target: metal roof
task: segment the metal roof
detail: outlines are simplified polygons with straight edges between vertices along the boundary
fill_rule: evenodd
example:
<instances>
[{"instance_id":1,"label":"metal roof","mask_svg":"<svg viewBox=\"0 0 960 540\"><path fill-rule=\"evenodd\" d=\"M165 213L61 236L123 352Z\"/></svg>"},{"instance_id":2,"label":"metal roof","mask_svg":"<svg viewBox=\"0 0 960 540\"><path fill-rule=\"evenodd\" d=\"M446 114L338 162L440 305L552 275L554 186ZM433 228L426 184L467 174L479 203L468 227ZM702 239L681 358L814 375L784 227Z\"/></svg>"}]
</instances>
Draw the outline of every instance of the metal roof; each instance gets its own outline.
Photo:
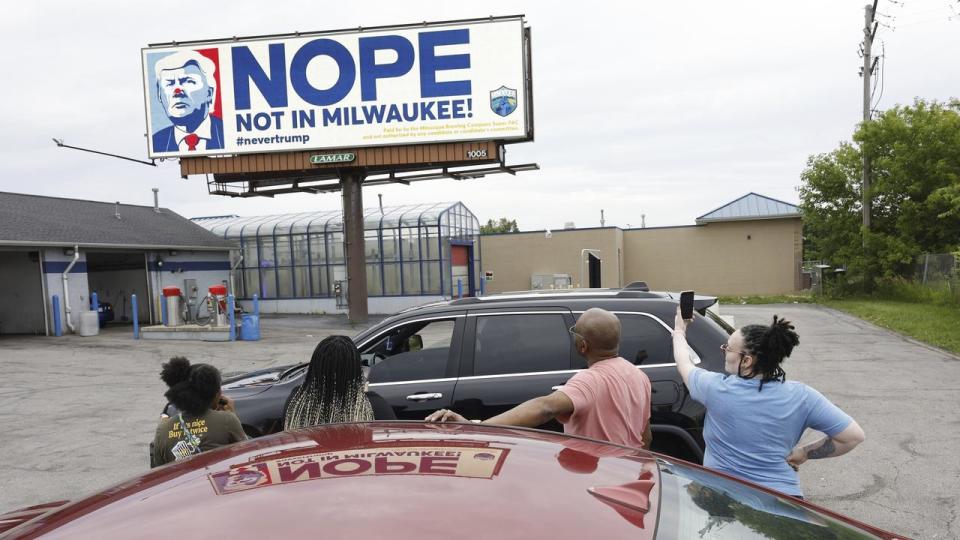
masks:
<instances>
[{"instance_id":1,"label":"metal roof","mask_svg":"<svg viewBox=\"0 0 960 540\"><path fill-rule=\"evenodd\" d=\"M337 232L343 230L342 209L275 215L241 217L237 216L203 217L193 218L194 222L222 238L234 239L276 234L295 234L311 232ZM365 208L363 212L365 230L375 230L385 228L428 226L432 225L437 226L440 218L443 214L455 209L459 210L459 214L473 215L461 202L441 202L434 203L384 207L382 213L379 207Z\"/></svg>"},{"instance_id":2,"label":"metal roof","mask_svg":"<svg viewBox=\"0 0 960 540\"><path fill-rule=\"evenodd\" d=\"M801 217L799 206L751 192L739 198L697 218L695 223L700 224L715 222L793 218Z\"/></svg>"},{"instance_id":3,"label":"metal roof","mask_svg":"<svg viewBox=\"0 0 960 540\"><path fill-rule=\"evenodd\" d=\"M200 226L166 208L161 208L159 213L151 206L119 204L119 220L116 203L0 192L0 245L35 246L79 246L108 248L226 250L236 246L232 243L216 237Z\"/></svg>"}]
</instances>

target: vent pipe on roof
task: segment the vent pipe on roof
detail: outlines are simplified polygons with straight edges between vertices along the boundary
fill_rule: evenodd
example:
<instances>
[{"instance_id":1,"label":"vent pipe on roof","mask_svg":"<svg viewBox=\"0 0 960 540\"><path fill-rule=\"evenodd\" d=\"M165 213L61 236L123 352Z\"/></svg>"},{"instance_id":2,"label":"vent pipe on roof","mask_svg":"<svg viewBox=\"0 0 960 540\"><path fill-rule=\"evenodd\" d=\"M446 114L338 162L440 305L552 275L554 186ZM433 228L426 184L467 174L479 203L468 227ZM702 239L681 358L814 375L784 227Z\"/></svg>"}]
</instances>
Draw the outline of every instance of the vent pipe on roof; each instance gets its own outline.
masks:
<instances>
[{"instance_id":1,"label":"vent pipe on roof","mask_svg":"<svg viewBox=\"0 0 960 540\"><path fill-rule=\"evenodd\" d=\"M158 195L159 189L155 187L153 188L152 188L154 200L154 212L159 213L160 213L160 211L158 203Z\"/></svg>"},{"instance_id":2,"label":"vent pipe on roof","mask_svg":"<svg viewBox=\"0 0 960 540\"><path fill-rule=\"evenodd\" d=\"M120 209L120 204L118 200L115 204L115 218L119 220L120 218L121 220Z\"/></svg>"},{"instance_id":3,"label":"vent pipe on roof","mask_svg":"<svg viewBox=\"0 0 960 540\"><path fill-rule=\"evenodd\" d=\"M379 209L382 216L384 215L383 202L383 196L382 194L378 194L379 204Z\"/></svg>"}]
</instances>

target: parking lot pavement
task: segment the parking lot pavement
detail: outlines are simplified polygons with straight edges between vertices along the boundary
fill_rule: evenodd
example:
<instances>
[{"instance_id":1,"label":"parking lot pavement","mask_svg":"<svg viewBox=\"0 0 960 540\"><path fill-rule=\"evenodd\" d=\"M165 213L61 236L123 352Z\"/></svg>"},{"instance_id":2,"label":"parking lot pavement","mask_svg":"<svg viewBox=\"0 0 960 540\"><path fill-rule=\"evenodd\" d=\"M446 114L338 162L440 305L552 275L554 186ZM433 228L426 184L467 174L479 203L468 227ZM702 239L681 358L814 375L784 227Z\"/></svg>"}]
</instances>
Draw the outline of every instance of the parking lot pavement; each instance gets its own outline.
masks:
<instances>
[{"instance_id":1,"label":"parking lot pavement","mask_svg":"<svg viewBox=\"0 0 960 540\"><path fill-rule=\"evenodd\" d=\"M960 361L960 357L910 340L848 315L816 305L722 306L722 314L734 316L737 327L752 323L769 323L775 313L795 323L801 344L784 364L788 379L807 382L856 419L867 433L866 441L846 456L806 462L800 473L804 493L813 502L871 524L918 539L960 538Z\"/></svg>"},{"instance_id":2,"label":"parking lot pavement","mask_svg":"<svg viewBox=\"0 0 960 540\"><path fill-rule=\"evenodd\" d=\"M0 452L0 512L49 500L79 497L148 470L147 445L153 436L165 389L158 376L161 363L175 354L210 363L228 373L307 360L319 339L336 332L352 336L361 330L339 317L285 316L264 318L261 342L207 343L132 340L128 328L110 328L97 337L0 337L0 424L4 429ZM788 378L809 383L858 420L867 432L867 441L845 457L807 462L800 471L805 494L814 502L872 524L920 539L960 537L960 452L956 451L960 437L960 358L911 341L844 314L814 305L780 305L772 306L723 306L723 314L735 316L737 325L769 321L775 312L795 322L802 343L785 365Z\"/></svg>"},{"instance_id":3,"label":"parking lot pavement","mask_svg":"<svg viewBox=\"0 0 960 540\"><path fill-rule=\"evenodd\" d=\"M343 317L277 316L262 319L262 340L258 342L212 342L133 340L131 327L112 327L93 337L65 336L60 338L0 336L0 424L3 428L0 453L0 513L41 502L81 496L107 487L149 469L148 443L152 440L167 389L159 377L160 365L172 356L183 355L196 362L212 363L225 373L246 371L256 368L308 361L316 344L328 334L355 335L367 326L353 326Z\"/></svg>"}]
</instances>

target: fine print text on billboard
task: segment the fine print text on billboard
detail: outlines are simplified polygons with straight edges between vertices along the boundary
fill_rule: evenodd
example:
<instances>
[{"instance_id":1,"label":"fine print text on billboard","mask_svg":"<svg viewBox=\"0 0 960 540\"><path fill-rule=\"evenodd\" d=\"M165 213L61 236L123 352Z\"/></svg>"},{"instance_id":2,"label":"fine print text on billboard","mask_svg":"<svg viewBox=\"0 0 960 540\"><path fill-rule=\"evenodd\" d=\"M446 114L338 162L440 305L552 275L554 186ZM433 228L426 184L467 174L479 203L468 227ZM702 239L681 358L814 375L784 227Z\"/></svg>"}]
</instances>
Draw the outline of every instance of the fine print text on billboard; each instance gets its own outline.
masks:
<instances>
[{"instance_id":1,"label":"fine print text on billboard","mask_svg":"<svg viewBox=\"0 0 960 540\"><path fill-rule=\"evenodd\" d=\"M480 140L517 140L527 138L532 126L527 125L529 100L523 22L520 17L304 36L205 43L201 45L145 48L142 52L149 153L154 158L253 153Z\"/></svg>"}]
</instances>

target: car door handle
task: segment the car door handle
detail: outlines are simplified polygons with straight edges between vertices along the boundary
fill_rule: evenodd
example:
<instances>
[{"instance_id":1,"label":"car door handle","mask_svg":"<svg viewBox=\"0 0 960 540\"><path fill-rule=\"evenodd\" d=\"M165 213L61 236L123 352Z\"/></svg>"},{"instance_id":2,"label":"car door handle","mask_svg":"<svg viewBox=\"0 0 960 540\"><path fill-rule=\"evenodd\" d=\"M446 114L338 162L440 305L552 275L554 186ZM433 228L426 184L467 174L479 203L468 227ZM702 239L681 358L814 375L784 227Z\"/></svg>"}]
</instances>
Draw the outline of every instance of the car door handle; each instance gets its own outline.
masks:
<instances>
[{"instance_id":1,"label":"car door handle","mask_svg":"<svg viewBox=\"0 0 960 540\"><path fill-rule=\"evenodd\" d=\"M416 401L420 402L424 401L441 399L444 395L441 393L420 393L406 396L406 400L412 401Z\"/></svg>"}]
</instances>

